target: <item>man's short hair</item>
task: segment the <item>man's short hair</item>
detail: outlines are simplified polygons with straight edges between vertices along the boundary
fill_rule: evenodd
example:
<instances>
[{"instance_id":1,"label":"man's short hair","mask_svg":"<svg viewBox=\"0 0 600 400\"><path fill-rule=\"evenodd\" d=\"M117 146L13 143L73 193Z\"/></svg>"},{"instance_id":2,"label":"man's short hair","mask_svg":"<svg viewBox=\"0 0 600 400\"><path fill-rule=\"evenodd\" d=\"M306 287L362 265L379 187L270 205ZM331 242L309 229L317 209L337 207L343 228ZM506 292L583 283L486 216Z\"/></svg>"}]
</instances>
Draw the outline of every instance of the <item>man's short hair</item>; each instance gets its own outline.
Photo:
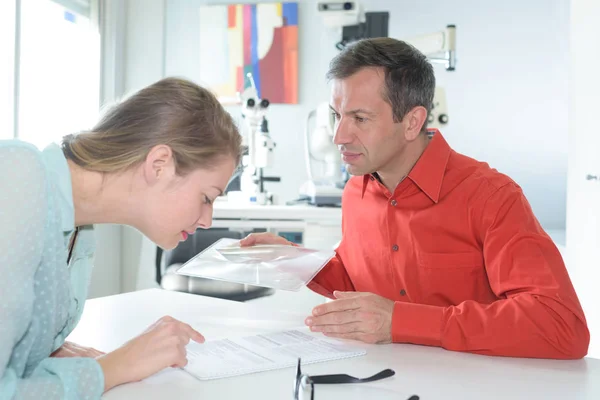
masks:
<instances>
[{"instance_id":1,"label":"man's short hair","mask_svg":"<svg viewBox=\"0 0 600 400\"><path fill-rule=\"evenodd\" d=\"M349 45L331 61L327 75L327 79L344 79L367 67L383 68L385 72L385 90L382 97L391 105L395 122L400 122L409 111L418 105L426 108L427 112L431 111L436 83L433 67L424 54L408 43L390 38L372 38L358 41ZM426 131L427 120L421 130Z\"/></svg>"}]
</instances>

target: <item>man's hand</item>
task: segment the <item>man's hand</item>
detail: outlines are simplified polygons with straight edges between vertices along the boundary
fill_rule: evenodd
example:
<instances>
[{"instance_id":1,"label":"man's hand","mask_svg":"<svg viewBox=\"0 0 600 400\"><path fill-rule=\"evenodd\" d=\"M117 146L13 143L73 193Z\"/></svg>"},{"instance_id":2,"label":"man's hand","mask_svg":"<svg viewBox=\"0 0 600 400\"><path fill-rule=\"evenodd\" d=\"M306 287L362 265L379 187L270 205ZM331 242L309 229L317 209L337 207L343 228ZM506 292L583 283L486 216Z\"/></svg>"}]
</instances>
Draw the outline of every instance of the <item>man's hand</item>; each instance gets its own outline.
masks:
<instances>
[{"instance_id":1,"label":"man's hand","mask_svg":"<svg viewBox=\"0 0 600 400\"><path fill-rule=\"evenodd\" d=\"M313 316L307 318L305 322L313 332L322 332L327 336L345 339L353 339L368 343L391 343L392 339L391 333L392 317L394 306L394 301L382 297L371 293L351 292L343 292L335 291L334 295L337 300L313 308Z\"/></svg>"},{"instance_id":2,"label":"man's hand","mask_svg":"<svg viewBox=\"0 0 600 400\"><path fill-rule=\"evenodd\" d=\"M71 342L65 342L62 346L53 352L50 357L64 358L65 357L79 357L96 358L101 356L105 354L105 353L95 349L81 346Z\"/></svg>"},{"instance_id":3,"label":"man's hand","mask_svg":"<svg viewBox=\"0 0 600 400\"><path fill-rule=\"evenodd\" d=\"M252 233L245 238L240 241L240 246L244 247L247 246L262 245L266 244L271 245L296 245L291 242L280 236L278 236L272 233Z\"/></svg>"}]
</instances>

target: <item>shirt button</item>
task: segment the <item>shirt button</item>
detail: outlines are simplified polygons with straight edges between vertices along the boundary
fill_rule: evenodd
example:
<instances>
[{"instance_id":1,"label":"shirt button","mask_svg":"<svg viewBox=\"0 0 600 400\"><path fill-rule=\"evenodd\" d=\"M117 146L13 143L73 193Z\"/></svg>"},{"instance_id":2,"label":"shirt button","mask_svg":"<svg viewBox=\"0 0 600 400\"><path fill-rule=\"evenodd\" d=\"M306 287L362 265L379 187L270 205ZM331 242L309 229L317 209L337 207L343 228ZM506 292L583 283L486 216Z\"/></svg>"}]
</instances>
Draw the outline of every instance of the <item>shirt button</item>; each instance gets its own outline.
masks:
<instances>
[{"instance_id":1,"label":"shirt button","mask_svg":"<svg viewBox=\"0 0 600 400\"><path fill-rule=\"evenodd\" d=\"M397 201L396 200L392 200L391 203L391 205L395 207L397 205Z\"/></svg>"},{"instance_id":2,"label":"shirt button","mask_svg":"<svg viewBox=\"0 0 600 400\"><path fill-rule=\"evenodd\" d=\"M401 289L403 290L400 290L400 294L401 296L405 296L406 294L406 293L405 289Z\"/></svg>"},{"instance_id":3,"label":"shirt button","mask_svg":"<svg viewBox=\"0 0 600 400\"><path fill-rule=\"evenodd\" d=\"M393 245L392 248L393 251L398 251L399 248L398 245Z\"/></svg>"}]
</instances>

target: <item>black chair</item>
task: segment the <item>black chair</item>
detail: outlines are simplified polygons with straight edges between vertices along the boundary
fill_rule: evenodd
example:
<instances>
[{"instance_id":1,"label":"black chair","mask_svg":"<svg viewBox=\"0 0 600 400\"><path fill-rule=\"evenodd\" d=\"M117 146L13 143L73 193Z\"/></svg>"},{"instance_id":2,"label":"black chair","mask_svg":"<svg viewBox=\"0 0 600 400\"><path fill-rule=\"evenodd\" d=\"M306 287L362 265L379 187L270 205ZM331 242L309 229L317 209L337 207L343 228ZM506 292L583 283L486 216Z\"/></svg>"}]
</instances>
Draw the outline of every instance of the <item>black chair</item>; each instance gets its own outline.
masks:
<instances>
[{"instance_id":1,"label":"black chair","mask_svg":"<svg viewBox=\"0 0 600 400\"><path fill-rule=\"evenodd\" d=\"M274 293L273 289L196 277L190 277L176 274L175 271L186 262L221 238L242 239L241 232L213 228L206 230L199 230L185 241L181 243L174 249L164 253L165 264L164 273L162 266L163 250L157 246L156 263L156 280L163 289L177 291L242 302L270 295Z\"/></svg>"}]
</instances>

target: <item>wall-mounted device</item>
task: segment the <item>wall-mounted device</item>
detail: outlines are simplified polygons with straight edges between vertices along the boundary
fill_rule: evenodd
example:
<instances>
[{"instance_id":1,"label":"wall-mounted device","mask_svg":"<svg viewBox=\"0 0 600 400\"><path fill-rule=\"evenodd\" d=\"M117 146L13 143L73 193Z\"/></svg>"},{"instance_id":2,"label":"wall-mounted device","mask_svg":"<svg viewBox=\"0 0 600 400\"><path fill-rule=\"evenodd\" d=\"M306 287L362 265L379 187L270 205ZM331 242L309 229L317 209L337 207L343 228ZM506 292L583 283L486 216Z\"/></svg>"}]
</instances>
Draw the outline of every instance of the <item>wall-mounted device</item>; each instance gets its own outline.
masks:
<instances>
[{"instance_id":1,"label":"wall-mounted device","mask_svg":"<svg viewBox=\"0 0 600 400\"><path fill-rule=\"evenodd\" d=\"M362 12L362 5L356 1L330 1L326 2L318 2L318 11L326 27L341 29L341 40L335 45L340 51L349 44L356 41L367 38L388 37L390 13L386 11L376 12ZM454 71L456 67L456 26L450 23L444 30L403 40L414 46L427 56L432 63L443 63L447 71Z\"/></svg>"},{"instance_id":2,"label":"wall-mounted device","mask_svg":"<svg viewBox=\"0 0 600 400\"><path fill-rule=\"evenodd\" d=\"M430 111L428 115L427 123L427 127L431 129L440 129L448 124L449 120L447 104L446 99L446 94L444 88L437 85L435 89L433 103Z\"/></svg>"},{"instance_id":3,"label":"wall-mounted device","mask_svg":"<svg viewBox=\"0 0 600 400\"><path fill-rule=\"evenodd\" d=\"M366 12L364 15L365 21L357 24L343 26L342 31L342 40L335 45L340 51L348 44L355 41L366 38L388 37L389 17L390 16L389 12Z\"/></svg>"},{"instance_id":4,"label":"wall-mounted device","mask_svg":"<svg viewBox=\"0 0 600 400\"><path fill-rule=\"evenodd\" d=\"M361 22L360 18L361 18L360 6L357 2L351 1L327 1L323 2L318 2L317 7L325 25L330 28L337 28L349 25L353 25Z\"/></svg>"}]
</instances>

